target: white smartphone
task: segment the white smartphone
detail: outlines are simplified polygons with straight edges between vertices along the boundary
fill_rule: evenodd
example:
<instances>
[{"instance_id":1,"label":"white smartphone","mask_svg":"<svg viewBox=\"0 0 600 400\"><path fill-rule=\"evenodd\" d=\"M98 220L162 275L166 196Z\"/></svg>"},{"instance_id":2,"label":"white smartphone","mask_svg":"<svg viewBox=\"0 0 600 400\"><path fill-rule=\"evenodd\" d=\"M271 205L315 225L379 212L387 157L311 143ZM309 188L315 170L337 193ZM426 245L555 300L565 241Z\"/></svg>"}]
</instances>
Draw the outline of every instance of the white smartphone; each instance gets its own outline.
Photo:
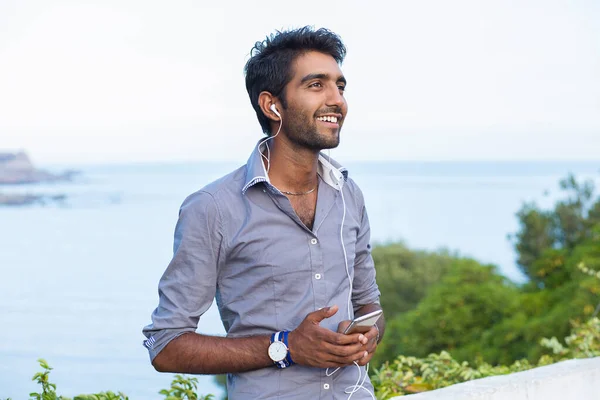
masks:
<instances>
[{"instance_id":1,"label":"white smartphone","mask_svg":"<svg viewBox=\"0 0 600 400\"><path fill-rule=\"evenodd\" d=\"M354 319L346 329L343 333L345 334L360 333L364 333L368 331L377 321L379 319L383 312L382 310L376 310L376 311L369 313Z\"/></svg>"}]
</instances>

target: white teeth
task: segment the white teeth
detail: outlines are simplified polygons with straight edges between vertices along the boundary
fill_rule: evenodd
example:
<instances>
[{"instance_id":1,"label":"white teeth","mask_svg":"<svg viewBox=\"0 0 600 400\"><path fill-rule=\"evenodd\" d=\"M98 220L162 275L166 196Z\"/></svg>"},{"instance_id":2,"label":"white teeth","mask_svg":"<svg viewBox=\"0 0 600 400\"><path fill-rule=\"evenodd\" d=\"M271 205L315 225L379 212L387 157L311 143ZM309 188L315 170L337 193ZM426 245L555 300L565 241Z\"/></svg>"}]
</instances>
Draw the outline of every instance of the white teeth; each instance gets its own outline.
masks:
<instances>
[{"instance_id":1,"label":"white teeth","mask_svg":"<svg viewBox=\"0 0 600 400\"><path fill-rule=\"evenodd\" d=\"M316 119L323 121L335 123L337 123L338 119L337 117L333 116L325 116L323 117L319 117Z\"/></svg>"}]
</instances>

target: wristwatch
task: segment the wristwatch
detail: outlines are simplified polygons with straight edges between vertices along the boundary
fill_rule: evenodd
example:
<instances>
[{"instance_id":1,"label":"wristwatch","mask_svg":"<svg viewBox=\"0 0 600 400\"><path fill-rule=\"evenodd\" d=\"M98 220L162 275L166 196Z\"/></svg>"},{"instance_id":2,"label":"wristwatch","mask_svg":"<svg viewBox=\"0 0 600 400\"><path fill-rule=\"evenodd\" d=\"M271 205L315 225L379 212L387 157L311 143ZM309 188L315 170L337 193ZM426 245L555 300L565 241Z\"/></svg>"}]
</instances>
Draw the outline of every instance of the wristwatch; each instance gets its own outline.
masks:
<instances>
[{"instance_id":1,"label":"wristwatch","mask_svg":"<svg viewBox=\"0 0 600 400\"><path fill-rule=\"evenodd\" d=\"M268 354L270 358L274 363L277 367L281 369L286 368L294 364L291 358L288 346L288 331L281 331L272 334L268 350Z\"/></svg>"}]
</instances>

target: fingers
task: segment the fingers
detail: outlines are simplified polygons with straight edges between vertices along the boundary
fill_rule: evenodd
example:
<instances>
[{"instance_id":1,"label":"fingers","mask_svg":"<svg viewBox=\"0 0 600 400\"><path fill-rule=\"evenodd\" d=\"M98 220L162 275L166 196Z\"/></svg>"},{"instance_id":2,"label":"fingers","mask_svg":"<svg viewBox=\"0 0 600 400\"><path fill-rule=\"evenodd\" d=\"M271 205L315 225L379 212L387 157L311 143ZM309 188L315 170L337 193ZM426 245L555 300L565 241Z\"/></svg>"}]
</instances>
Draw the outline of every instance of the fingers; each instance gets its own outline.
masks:
<instances>
[{"instance_id":1,"label":"fingers","mask_svg":"<svg viewBox=\"0 0 600 400\"><path fill-rule=\"evenodd\" d=\"M345 345L337 345L325 342L322 345L323 350L327 353L332 355L336 357L349 358L353 361L362 357L366 351L364 346L360 343L356 343Z\"/></svg>"},{"instance_id":2,"label":"fingers","mask_svg":"<svg viewBox=\"0 0 600 400\"><path fill-rule=\"evenodd\" d=\"M362 350L358 352L349 356L343 357L331 355L327 358L328 363L332 363L335 366L347 366L352 364L356 361L360 366L360 362L368 357L369 360L372 356L367 352Z\"/></svg>"},{"instance_id":3,"label":"fingers","mask_svg":"<svg viewBox=\"0 0 600 400\"><path fill-rule=\"evenodd\" d=\"M315 324L319 324L321 321L334 315L338 310L337 304L333 306L329 307L325 307L321 309L308 314L305 319L308 320Z\"/></svg>"},{"instance_id":4,"label":"fingers","mask_svg":"<svg viewBox=\"0 0 600 400\"><path fill-rule=\"evenodd\" d=\"M365 333L363 334L367 337L368 341L376 340L378 335L378 331L376 327L374 326L373 326Z\"/></svg>"},{"instance_id":5,"label":"fingers","mask_svg":"<svg viewBox=\"0 0 600 400\"><path fill-rule=\"evenodd\" d=\"M351 321L349 320L344 320L339 323L338 326L337 332L340 333L344 333L344 332L346 329L351 323Z\"/></svg>"},{"instance_id":6,"label":"fingers","mask_svg":"<svg viewBox=\"0 0 600 400\"><path fill-rule=\"evenodd\" d=\"M366 356L365 354L361 359L357 360L357 364L360 366L364 366L368 364L373 356L374 353L372 352L366 352Z\"/></svg>"},{"instance_id":7,"label":"fingers","mask_svg":"<svg viewBox=\"0 0 600 400\"><path fill-rule=\"evenodd\" d=\"M375 339L377 333L374 328L365 333L344 334L332 331L320 326L320 322L335 315L339 308L334 305L313 312L307 315L304 321L294 330L289 334L288 341L292 358L299 364L323 368L328 367L339 367L351 365L355 362L362 362L361 360L370 359L369 351L374 343L373 350L376 346ZM340 329L350 323L350 321L344 321L337 326Z\"/></svg>"},{"instance_id":8,"label":"fingers","mask_svg":"<svg viewBox=\"0 0 600 400\"><path fill-rule=\"evenodd\" d=\"M325 341L334 345L342 346L359 343L364 345L368 343L368 339L365 335L360 333L350 334L342 334L334 332L326 329L323 333L323 338Z\"/></svg>"},{"instance_id":9,"label":"fingers","mask_svg":"<svg viewBox=\"0 0 600 400\"><path fill-rule=\"evenodd\" d=\"M362 349L348 353L349 349L346 349L346 351L340 352L339 350L329 349L324 349L325 353L321 353L319 358L323 361L323 365L329 367L334 366L339 367L351 365L355 362L358 362L368 356L368 352ZM339 354L334 354L334 352L341 353Z\"/></svg>"},{"instance_id":10,"label":"fingers","mask_svg":"<svg viewBox=\"0 0 600 400\"><path fill-rule=\"evenodd\" d=\"M290 350L292 353L292 357L297 363L321 368L343 366L351 365L352 363L361 359L366 356L365 346L360 343L355 343L348 345L339 346L322 340L317 340L316 342L310 341L306 341L306 345L302 346L303 350L299 353L295 351L295 346L290 345ZM314 349L311 351L307 349Z\"/></svg>"},{"instance_id":11,"label":"fingers","mask_svg":"<svg viewBox=\"0 0 600 400\"><path fill-rule=\"evenodd\" d=\"M374 327L368 332L364 334L368 339L369 337L367 345L363 347L368 353L356 363L361 366L368 364L373 356L377 348L377 329Z\"/></svg>"}]
</instances>

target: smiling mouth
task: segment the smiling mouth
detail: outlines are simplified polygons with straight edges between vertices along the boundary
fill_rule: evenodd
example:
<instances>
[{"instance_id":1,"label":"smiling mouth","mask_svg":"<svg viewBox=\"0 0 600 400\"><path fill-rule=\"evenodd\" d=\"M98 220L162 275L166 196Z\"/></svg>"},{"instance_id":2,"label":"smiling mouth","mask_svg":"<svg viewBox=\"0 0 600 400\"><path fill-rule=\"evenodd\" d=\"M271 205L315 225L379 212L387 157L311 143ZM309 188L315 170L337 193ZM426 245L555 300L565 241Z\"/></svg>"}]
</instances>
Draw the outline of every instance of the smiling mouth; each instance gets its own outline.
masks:
<instances>
[{"instance_id":1,"label":"smiling mouth","mask_svg":"<svg viewBox=\"0 0 600 400\"><path fill-rule=\"evenodd\" d=\"M339 126L338 121L339 120L338 117L334 116L325 116L321 117L317 117L316 119L319 121L323 122L328 125L332 125Z\"/></svg>"}]
</instances>

